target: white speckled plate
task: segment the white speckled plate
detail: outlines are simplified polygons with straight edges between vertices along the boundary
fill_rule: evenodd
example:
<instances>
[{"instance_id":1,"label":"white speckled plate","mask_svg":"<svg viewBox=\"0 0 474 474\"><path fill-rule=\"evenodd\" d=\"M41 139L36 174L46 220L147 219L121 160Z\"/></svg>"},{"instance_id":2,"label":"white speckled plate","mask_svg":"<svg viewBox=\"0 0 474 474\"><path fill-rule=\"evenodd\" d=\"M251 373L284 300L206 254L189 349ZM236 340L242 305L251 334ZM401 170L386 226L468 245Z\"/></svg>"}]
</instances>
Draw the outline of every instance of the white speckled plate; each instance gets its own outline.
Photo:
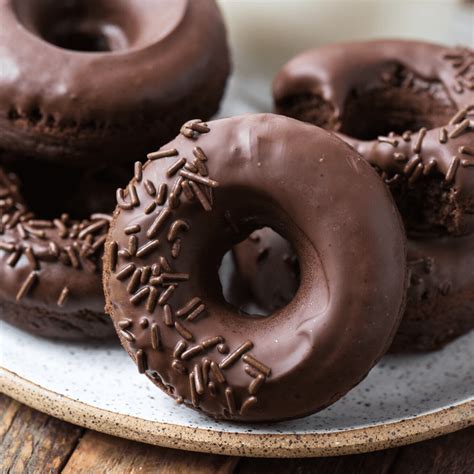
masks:
<instances>
[{"instance_id":1,"label":"white speckled plate","mask_svg":"<svg viewBox=\"0 0 474 474\"><path fill-rule=\"evenodd\" d=\"M169 447L210 452L262 456L313 456L367 451L412 442L459 429L474 422L474 333L462 337L441 351L425 355L387 356L372 371L365 381L335 404L318 414L298 420L273 424L243 425L214 421L175 402L156 388L143 376L139 375L133 362L117 344L91 346L42 340L3 323L0 327L1 350L0 390L25 403L52 415L86 427L120 436Z\"/></svg>"},{"instance_id":2,"label":"white speckled plate","mask_svg":"<svg viewBox=\"0 0 474 474\"><path fill-rule=\"evenodd\" d=\"M257 456L317 456L370 451L417 441L453 431L474 423L474 333L461 337L439 352L421 355L387 356L374 368L365 381L335 404L318 414L298 420L275 424L241 425L214 421L175 403L137 373L135 366L118 344L88 345L55 342L38 338L18 330L5 323L0 323L0 391L49 414L86 427L116 435L159 445L199 451ZM234 51L235 71L220 116L246 112L271 110L270 81L280 65L301 49L326 42L382 36L422 38L452 44L459 43L474 46L474 10L464 2L359 1L271 0L221 1L228 22Z\"/></svg>"}]
</instances>

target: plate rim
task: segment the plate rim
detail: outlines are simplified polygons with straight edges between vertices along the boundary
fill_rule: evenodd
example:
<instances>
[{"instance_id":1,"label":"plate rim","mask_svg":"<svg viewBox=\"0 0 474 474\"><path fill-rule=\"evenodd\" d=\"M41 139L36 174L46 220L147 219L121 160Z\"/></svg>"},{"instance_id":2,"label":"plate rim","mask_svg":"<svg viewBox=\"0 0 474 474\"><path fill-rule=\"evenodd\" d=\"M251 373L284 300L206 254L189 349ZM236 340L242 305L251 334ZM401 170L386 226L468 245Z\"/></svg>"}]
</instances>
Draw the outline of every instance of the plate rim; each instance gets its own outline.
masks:
<instances>
[{"instance_id":1,"label":"plate rim","mask_svg":"<svg viewBox=\"0 0 474 474\"><path fill-rule=\"evenodd\" d=\"M414 443L446 434L474 425L474 398L445 408L414 417L397 421L343 431L313 434L264 434L232 433L146 420L128 415L120 414L92 406L57 393L36 384L7 369L0 367L0 392L22 403L49 415L83 427L115 436L154 445L176 449L215 454L255 457L315 457L365 453Z\"/></svg>"}]
</instances>

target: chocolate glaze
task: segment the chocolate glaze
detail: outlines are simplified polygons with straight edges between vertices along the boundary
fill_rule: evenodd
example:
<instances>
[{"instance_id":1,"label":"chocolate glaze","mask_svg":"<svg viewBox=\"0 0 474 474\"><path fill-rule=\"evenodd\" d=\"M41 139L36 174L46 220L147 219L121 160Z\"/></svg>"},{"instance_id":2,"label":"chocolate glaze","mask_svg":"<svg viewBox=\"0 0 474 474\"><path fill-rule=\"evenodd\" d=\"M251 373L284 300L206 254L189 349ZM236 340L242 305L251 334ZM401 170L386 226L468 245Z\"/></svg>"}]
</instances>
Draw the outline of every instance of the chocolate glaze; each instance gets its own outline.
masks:
<instances>
[{"instance_id":1,"label":"chocolate glaze","mask_svg":"<svg viewBox=\"0 0 474 474\"><path fill-rule=\"evenodd\" d=\"M375 141L358 141L342 135L343 139L349 143L375 167L380 170L384 179L393 190L394 195L402 200L410 193L421 197L415 217L408 218L407 229L409 235L423 231L426 226L431 232L439 233L441 228L445 233L460 235L474 232L474 107L473 110L457 116L452 124L430 130L423 129L411 135L403 135L391 134L387 137L380 137ZM407 215L414 210L401 208L402 215ZM429 191L438 202L426 199ZM406 185L400 189L402 181ZM417 225L421 225L421 229L416 229Z\"/></svg>"},{"instance_id":2,"label":"chocolate glaze","mask_svg":"<svg viewBox=\"0 0 474 474\"><path fill-rule=\"evenodd\" d=\"M336 131L376 167L393 192L406 225L409 238L409 258L415 261L421 259L438 262L424 278L423 298L419 294L420 288L413 278L408 293L407 310L393 349L418 350L434 349L472 327L474 310L474 279L470 266L449 263L448 253L452 252L452 262L459 262L460 251L465 262L472 262L471 242L474 237L474 137L472 106L474 102L474 50L467 48L450 48L439 45L412 41L371 41L356 43L331 45L305 52L288 62L276 76L273 86L276 110ZM410 132L389 133L386 129L377 140L364 140L347 133L361 128L349 123L349 114L357 123L357 106L360 110L358 122L366 127L375 129L389 117L398 127L414 125ZM378 108L381 115L375 117L369 110ZM438 290L448 286L449 292ZM420 269L410 268L415 274Z\"/></svg>"},{"instance_id":3,"label":"chocolate glaze","mask_svg":"<svg viewBox=\"0 0 474 474\"><path fill-rule=\"evenodd\" d=\"M197 113L209 118L217 109L229 71L229 58L224 23L214 0L191 1L187 0L108 0L60 3L43 0L0 0L0 147L26 158L37 157L84 165L101 162L133 161L143 156L146 150L168 140L177 133L179 126L190 114ZM93 51L71 50L65 48L86 49Z\"/></svg>"},{"instance_id":4,"label":"chocolate glaze","mask_svg":"<svg viewBox=\"0 0 474 474\"><path fill-rule=\"evenodd\" d=\"M472 74L474 66L472 62L473 50L466 48L451 48L441 45L423 42L399 40L376 40L370 41L334 44L327 45L301 53L287 63L278 73L273 82L273 94L277 106L289 97L309 92L320 96L334 107L334 123L341 122L347 100L355 92L359 93L378 87L389 79L384 75L393 72L393 65L402 65L412 73L412 77L406 80L405 87L410 87L415 75L434 85L441 83L445 93L456 109L474 103L474 89L472 89Z\"/></svg>"},{"instance_id":5,"label":"chocolate glaze","mask_svg":"<svg viewBox=\"0 0 474 474\"><path fill-rule=\"evenodd\" d=\"M107 240L104 264L104 286L108 311L111 315L123 345L137 364L139 370L175 398L214 417L245 421L269 421L305 416L334 402L361 380L388 348L403 312L406 288L405 243L400 218L388 191L372 169L349 146L323 130L281 116L262 114L235 117L208 123L190 122L181 128L181 135L150 157L141 178L132 180L126 192L118 191L119 201ZM293 243L299 258L301 281L297 294L287 307L267 318L254 318L238 313L224 301L217 272L224 253L259 227L270 226ZM130 227L136 232L138 251L127 252L130 247ZM140 278L150 266L156 278Z\"/></svg>"},{"instance_id":6,"label":"chocolate glaze","mask_svg":"<svg viewBox=\"0 0 474 474\"><path fill-rule=\"evenodd\" d=\"M82 221L72 221L66 215L54 220L39 220L29 211L20 194L14 176L7 175L0 167L0 318L42 336L72 339L104 338L113 335L113 328L103 311L103 295L101 287L101 258L105 236L108 230L110 216L97 215Z\"/></svg>"}]
</instances>

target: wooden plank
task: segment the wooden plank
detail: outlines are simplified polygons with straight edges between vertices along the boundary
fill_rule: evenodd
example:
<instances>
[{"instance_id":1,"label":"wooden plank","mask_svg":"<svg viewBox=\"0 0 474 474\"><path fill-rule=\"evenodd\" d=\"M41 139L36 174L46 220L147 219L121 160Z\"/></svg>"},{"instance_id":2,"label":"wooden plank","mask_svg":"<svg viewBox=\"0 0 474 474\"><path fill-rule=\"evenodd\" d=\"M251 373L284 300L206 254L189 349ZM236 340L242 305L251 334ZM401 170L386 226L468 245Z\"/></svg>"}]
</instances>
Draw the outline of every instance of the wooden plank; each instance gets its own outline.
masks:
<instances>
[{"instance_id":1,"label":"wooden plank","mask_svg":"<svg viewBox=\"0 0 474 474\"><path fill-rule=\"evenodd\" d=\"M234 472L244 474L266 472L292 474L301 474L310 472L400 474L411 472L419 474L443 474L447 473L470 474L474 473L474 427L450 435L409 446L367 454L338 457L299 459L264 459L242 458L196 453L156 447L113 437L95 432L83 429L42 414L18 403L0 394L0 472L19 473L53 472L78 473L176 473L200 473L215 472L224 474Z\"/></svg>"},{"instance_id":2,"label":"wooden plank","mask_svg":"<svg viewBox=\"0 0 474 474\"><path fill-rule=\"evenodd\" d=\"M62 421L53 418L36 411L0 394L0 472L18 473L59 472L65 464L83 432L83 429Z\"/></svg>"},{"instance_id":3,"label":"wooden plank","mask_svg":"<svg viewBox=\"0 0 474 474\"><path fill-rule=\"evenodd\" d=\"M118 438L89 430L83 437L65 467L63 473L67 474L94 473L120 474L125 473L191 473L196 474L213 472L224 474L232 472L239 459L233 457L189 452L157 447Z\"/></svg>"},{"instance_id":4,"label":"wooden plank","mask_svg":"<svg viewBox=\"0 0 474 474\"><path fill-rule=\"evenodd\" d=\"M392 474L404 474L408 473L425 474L474 474L474 426L457 432L450 435L437 438L420 443L404 447L401 451L394 464Z\"/></svg>"},{"instance_id":5,"label":"wooden plank","mask_svg":"<svg viewBox=\"0 0 474 474\"><path fill-rule=\"evenodd\" d=\"M304 474L308 473L355 474L369 474L373 473L382 474L390 473L390 469L397 455L397 449L391 449L382 451L365 454L354 455L335 457L315 458L297 459L260 459L242 458L236 470L237 474L258 474L265 472L276 474Z\"/></svg>"}]
</instances>

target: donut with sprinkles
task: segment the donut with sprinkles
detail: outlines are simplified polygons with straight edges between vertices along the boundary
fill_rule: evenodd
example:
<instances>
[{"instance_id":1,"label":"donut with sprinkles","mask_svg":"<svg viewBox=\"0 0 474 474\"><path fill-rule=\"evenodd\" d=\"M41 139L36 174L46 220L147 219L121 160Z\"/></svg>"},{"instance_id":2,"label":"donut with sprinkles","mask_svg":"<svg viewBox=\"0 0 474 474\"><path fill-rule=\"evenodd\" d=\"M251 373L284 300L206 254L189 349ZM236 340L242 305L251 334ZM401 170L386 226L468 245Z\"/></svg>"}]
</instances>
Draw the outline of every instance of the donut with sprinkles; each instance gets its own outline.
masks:
<instances>
[{"instance_id":1,"label":"donut with sprinkles","mask_svg":"<svg viewBox=\"0 0 474 474\"><path fill-rule=\"evenodd\" d=\"M406 313L392 347L396 351L434 350L474 328L474 50L466 47L452 47L416 41L380 40L323 46L300 54L285 64L274 79L273 90L276 110L284 114L335 131L373 165L392 192L405 224L408 240L408 262L412 275L408 293Z\"/></svg>"},{"instance_id":2,"label":"donut with sprinkles","mask_svg":"<svg viewBox=\"0 0 474 474\"><path fill-rule=\"evenodd\" d=\"M176 400L216 418L244 421L273 421L305 416L332 404L361 380L389 347L403 312L407 280L405 240L401 220L389 192L373 170L350 146L319 128L270 113L240 116L206 123L196 120L186 122L177 138L149 156L141 172L117 193L118 204L114 213L106 245L104 264L104 286L106 305L122 343L139 370ZM297 293L289 305L266 318L253 318L225 302L217 273L224 254L258 228L269 226L291 241L298 254L301 280Z\"/></svg>"},{"instance_id":3,"label":"donut with sprinkles","mask_svg":"<svg viewBox=\"0 0 474 474\"><path fill-rule=\"evenodd\" d=\"M51 220L39 219L30 211L21 194L20 184L16 176L0 169L0 318L16 326L41 336L54 338L82 340L108 338L114 335L113 327L103 310L104 302L101 284L101 262L110 216L105 214L94 214L83 220L73 220L66 214Z\"/></svg>"}]
</instances>

